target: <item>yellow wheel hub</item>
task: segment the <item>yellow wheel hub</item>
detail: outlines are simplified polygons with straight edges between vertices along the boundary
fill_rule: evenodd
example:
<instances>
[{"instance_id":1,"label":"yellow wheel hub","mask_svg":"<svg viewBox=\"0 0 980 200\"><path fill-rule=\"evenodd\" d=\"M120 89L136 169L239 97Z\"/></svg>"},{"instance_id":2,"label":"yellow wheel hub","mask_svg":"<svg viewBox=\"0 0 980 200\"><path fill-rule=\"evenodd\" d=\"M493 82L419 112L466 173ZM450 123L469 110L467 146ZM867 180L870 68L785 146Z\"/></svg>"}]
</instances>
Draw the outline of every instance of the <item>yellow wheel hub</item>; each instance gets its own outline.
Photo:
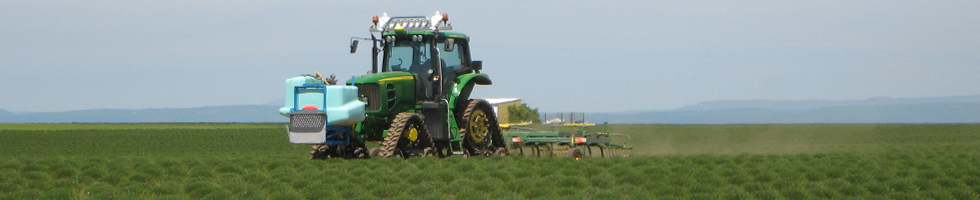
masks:
<instances>
[{"instance_id":1,"label":"yellow wheel hub","mask_svg":"<svg viewBox=\"0 0 980 200\"><path fill-rule=\"evenodd\" d=\"M416 142L418 139L418 129L414 128L416 127L411 127L407 132L407 136L410 142Z\"/></svg>"},{"instance_id":2,"label":"yellow wheel hub","mask_svg":"<svg viewBox=\"0 0 980 200\"><path fill-rule=\"evenodd\" d=\"M488 132L488 120L486 114L483 110L476 110L470 115L469 124L469 133L471 137L476 142L483 142Z\"/></svg>"}]
</instances>

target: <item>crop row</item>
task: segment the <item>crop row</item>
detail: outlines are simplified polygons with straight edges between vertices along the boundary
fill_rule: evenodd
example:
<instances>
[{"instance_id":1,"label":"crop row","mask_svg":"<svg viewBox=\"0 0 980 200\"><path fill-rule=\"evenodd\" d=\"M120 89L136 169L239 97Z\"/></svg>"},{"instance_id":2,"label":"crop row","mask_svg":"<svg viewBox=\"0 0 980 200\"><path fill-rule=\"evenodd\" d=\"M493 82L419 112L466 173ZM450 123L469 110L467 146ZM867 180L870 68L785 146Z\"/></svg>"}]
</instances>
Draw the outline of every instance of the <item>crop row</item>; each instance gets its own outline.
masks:
<instances>
[{"instance_id":1,"label":"crop row","mask_svg":"<svg viewBox=\"0 0 980 200\"><path fill-rule=\"evenodd\" d=\"M445 159L431 158L410 159L332 160L325 161L286 159L268 156L143 158L137 157L107 158L8 158L0 163L0 198L21 199L50 198L120 198L125 199L190 198L226 199L253 198L277 199L328 198L364 199L383 198L463 198L467 199L512 198L630 198L759 199L848 198L967 199L980 197L980 157L965 154L920 155L898 153L872 156L842 154L786 155L777 156L757 155L718 156L702 155L573 160L558 158L529 158L513 157L469 158L453 157Z\"/></svg>"},{"instance_id":2,"label":"crop row","mask_svg":"<svg viewBox=\"0 0 980 200\"><path fill-rule=\"evenodd\" d=\"M754 145L775 145L797 140L795 151L788 153L733 152L716 149L710 153L675 148L675 153L666 155L645 142L633 142L638 151L648 153L630 158L587 159L506 157L474 158L354 159L307 160L308 146L288 144L281 128L274 126L260 128L90 129L24 130L0 129L0 199L322 199L333 198L356 199L742 199L980 199L980 135L973 125L731 125L705 126L623 125L612 127L643 141L653 138L694 145L719 144L730 150L751 150ZM848 147L843 150L823 152L837 145ZM639 133L643 126L658 133ZM703 133L710 128L716 133Z\"/></svg>"}]
</instances>

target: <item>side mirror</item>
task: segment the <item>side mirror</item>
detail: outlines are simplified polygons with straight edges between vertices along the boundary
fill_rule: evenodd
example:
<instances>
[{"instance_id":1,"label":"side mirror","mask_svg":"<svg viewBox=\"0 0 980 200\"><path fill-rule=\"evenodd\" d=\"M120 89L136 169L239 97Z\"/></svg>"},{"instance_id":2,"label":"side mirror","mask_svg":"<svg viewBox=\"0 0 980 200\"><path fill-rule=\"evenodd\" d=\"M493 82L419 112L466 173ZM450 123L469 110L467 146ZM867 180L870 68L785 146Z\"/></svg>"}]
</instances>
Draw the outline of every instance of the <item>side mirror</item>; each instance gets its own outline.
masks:
<instances>
[{"instance_id":1,"label":"side mirror","mask_svg":"<svg viewBox=\"0 0 980 200\"><path fill-rule=\"evenodd\" d=\"M444 48L446 52L452 52L454 49L454 39L452 38L447 38L445 44L445 48Z\"/></svg>"},{"instance_id":2,"label":"side mirror","mask_svg":"<svg viewBox=\"0 0 980 200\"><path fill-rule=\"evenodd\" d=\"M359 40L355 40L357 39L351 41L350 49L350 53L353 54L356 52L359 42Z\"/></svg>"},{"instance_id":3,"label":"side mirror","mask_svg":"<svg viewBox=\"0 0 980 200\"><path fill-rule=\"evenodd\" d=\"M474 70L475 70L478 74L481 69L482 71L482 61L472 61L470 64L470 68Z\"/></svg>"}]
</instances>

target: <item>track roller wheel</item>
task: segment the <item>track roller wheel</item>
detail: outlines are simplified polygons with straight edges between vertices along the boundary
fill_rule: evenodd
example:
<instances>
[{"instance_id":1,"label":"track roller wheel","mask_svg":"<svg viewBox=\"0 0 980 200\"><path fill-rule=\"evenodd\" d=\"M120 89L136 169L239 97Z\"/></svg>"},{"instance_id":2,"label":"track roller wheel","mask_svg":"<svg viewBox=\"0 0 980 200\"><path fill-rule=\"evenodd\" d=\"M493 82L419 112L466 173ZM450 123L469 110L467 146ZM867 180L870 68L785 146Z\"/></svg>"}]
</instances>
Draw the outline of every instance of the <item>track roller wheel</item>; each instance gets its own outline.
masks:
<instances>
[{"instance_id":1,"label":"track roller wheel","mask_svg":"<svg viewBox=\"0 0 980 200\"><path fill-rule=\"evenodd\" d=\"M310 154L310 159L326 159L330 157L329 154L327 145L313 145Z\"/></svg>"},{"instance_id":2,"label":"track roller wheel","mask_svg":"<svg viewBox=\"0 0 980 200\"><path fill-rule=\"evenodd\" d=\"M582 152L581 149L577 148L570 148L568 151L568 157L574 158L575 160L579 160L583 158L584 157Z\"/></svg>"},{"instance_id":3,"label":"track roller wheel","mask_svg":"<svg viewBox=\"0 0 980 200\"><path fill-rule=\"evenodd\" d=\"M422 155L420 156L425 157L439 156L439 154L435 147L426 147L423 151Z\"/></svg>"},{"instance_id":4,"label":"track roller wheel","mask_svg":"<svg viewBox=\"0 0 980 200\"><path fill-rule=\"evenodd\" d=\"M484 155L486 156L493 155L498 148L505 147L498 122L491 106L486 100L480 99L475 99L470 101L463 115L463 125L460 130L460 134L463 138L463 147L466 155Z\"/></svg>"},{"instance_id":5,"label":"track roller wheel","mask_svg":"<svg viewBox=\"0 0 980 200\"><path fill-rule=\"evenodd\" d=\"M370 158L368 150L367 150L363 147L356 147L353 151L351 157L354 158Z\"/></svg>"},{"instance_id":6,"label":"track roller wheel","mask_svg":"<svg viewBox=\"0 0 980 200\"><path fill-rule=\"evenodd\" d=\"M377 148L373 148L368 150L368 156L369 158L376 157L381 157L382 153L381 149Z\"/></svg>"},{"instance_id":7,"label":"track roller wheel","mask_svg":"<svg viewBox=\"0 0 980 200\"><path fill-rule=\"evenodd\" d=\"M393 157L397 156L405 158L415 155L424 155L427 148L433 148L433 143L427 133L424 121L422 115L415 113L404 112L397 115L390 128L387 136L381 144L381 157Z\"/></svg>"},{"instance_id":8,"label":"track roller wheel","mask_svg":"<svg viewBox=\"0 0 980 200\"><path fill-rule=\"evenodd\" d=\"M507 148L503 147L499 147L494 151L493 155L502 156L509 156L509 153Z\"/></svg>"}]
</instances>

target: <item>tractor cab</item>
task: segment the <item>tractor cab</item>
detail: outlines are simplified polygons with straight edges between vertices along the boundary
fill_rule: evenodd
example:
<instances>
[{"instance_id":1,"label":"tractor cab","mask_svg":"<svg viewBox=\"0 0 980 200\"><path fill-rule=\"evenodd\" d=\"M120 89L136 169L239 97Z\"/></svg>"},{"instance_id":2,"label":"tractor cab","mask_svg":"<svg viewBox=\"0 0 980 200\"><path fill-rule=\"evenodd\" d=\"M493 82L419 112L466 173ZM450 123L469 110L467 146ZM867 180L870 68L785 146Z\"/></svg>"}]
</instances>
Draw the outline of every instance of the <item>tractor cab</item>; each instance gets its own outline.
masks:
<instances>
[{"instance_id":1,"label":"tractor cab","mask_svg":"<svg viewBox=\"0 0 980 200\"><path fill-rule=\"evenodd\" d=\"M466 38L460 34L453 34L425 32L419 32L414 34L406 33L403 37L395 33L389 33L387 37L393 37L395 41L387 43L382 60L382 72L401 71L412 73L420 87L419 88L417 99L423 101L432 101L438 99L445 99L446 93L441 91L449 91L455 78L461 74L471 73L469 54L466 47ZM462 36L462 38L454 38L449 36Z\"/></svg>"},{"instance_id":2,"label":"tractor cab","mask_svg":"<svg viewBox=\"0 0 980 200\"><path fill-rule=\"evenodd\" d=\"M452 26L448 22L448 13L437 14L431 16L389 17L386 12L380 17L374 16L370 32L375 33L380 33L382 38L375 38L374 34L370 40L374 42L374 62L373 73L383 72L410 72L418 84L417 99L421 101L434 101L447 98L447 91L451 90L455 80L459 75L469 73L478 72L481 64L478 60L475 64L470 58L468 44L469 38L465 34L441 31L452 30ZM352 38L351 53L355 53L359 39L367 40L369 38ZM380 55L381 67L377 62Z\"/></svg>"}]
</instances>

